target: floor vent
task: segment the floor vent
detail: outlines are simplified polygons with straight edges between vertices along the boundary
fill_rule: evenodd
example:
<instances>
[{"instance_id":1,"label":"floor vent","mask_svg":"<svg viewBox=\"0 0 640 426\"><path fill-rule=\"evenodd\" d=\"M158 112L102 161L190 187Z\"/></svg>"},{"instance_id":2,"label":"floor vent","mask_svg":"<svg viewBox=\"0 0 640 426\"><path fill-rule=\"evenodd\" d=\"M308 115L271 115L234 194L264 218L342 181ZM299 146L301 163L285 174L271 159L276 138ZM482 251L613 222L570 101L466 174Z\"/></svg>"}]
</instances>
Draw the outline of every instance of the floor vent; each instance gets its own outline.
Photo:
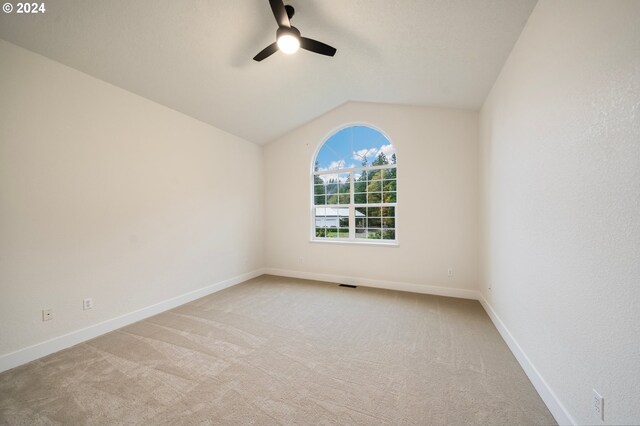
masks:
<instances>
[{"instance_id":1,"label":"floor vent","mask_svg":"<svg viewBox=\"0 0 640 426\"><path fill-rule=\"evenodd\" d=\"M342 287L353 288L357 288L357 286L353 285L344 284L340 284L338 285Z\"/></svg>"}]
</instances>

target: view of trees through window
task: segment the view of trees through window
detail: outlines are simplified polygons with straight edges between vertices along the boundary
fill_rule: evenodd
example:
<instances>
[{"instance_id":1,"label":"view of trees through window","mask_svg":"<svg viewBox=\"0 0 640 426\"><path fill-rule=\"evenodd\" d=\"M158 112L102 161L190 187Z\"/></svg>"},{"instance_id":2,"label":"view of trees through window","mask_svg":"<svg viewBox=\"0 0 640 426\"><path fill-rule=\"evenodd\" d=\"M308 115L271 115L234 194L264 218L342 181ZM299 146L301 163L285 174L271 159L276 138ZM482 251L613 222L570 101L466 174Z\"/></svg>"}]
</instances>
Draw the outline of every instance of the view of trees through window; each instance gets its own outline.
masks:
<instances>
[{"instance_id":1,"label":"view of trees through window","mask_svg":"<svg viewBox=\"0 0 640 426\"><path fill-rule=\"evenodd\" d=\"M313 179L313 213L316 239L371 240L396 241L396 212L397 204L396 155L395 150L386 137L376 130L365 126L353 126L341 130L329 138L321 148L316 158Z\"/></svg>"}]
</instances>

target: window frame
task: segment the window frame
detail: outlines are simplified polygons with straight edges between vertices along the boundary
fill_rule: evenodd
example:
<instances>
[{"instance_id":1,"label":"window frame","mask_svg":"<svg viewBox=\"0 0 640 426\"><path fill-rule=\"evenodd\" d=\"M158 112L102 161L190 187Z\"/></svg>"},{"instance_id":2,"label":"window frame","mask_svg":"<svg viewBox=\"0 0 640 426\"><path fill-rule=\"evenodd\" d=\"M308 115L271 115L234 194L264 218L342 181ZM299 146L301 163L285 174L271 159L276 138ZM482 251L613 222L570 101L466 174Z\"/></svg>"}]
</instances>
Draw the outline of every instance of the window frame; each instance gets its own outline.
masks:
<instances>
[{"instance_id":1,"label":"window frame","mask_svg":"<svg viewBox=\"0 0 640 426\"><path fill-rule=\"evenodd\" d=\"M365 123L350 123L334 130L325 137L317 147L311 161L310 186L309 192L310 196L310 242L314 243L329 244L368 245L394 247L399 246L399 210L398 197L399 177L397 172L398 168L398 161L396 155L396 163L392 164L372 166L363 166L347 168L327 170L319 172L315 172L315 163L321 149L331 138L339 132L350 127L365 126L380 133L393 146L397 154L397 147L391 141L387 134L375 126ZM396 168L396 203L355 203L354 180L354 174L359 171L367 171L389 169ZM357 208L365 208L367 207L394 207L394 225L395 239L391 240L362 238L355 238L355 213ZM349 204L333 204L315 205L315 176L323 174L349 174ZM348 208L349 214L349 238L316 237L316 222L315 209L323 207L334 208Z\"/></svg>"}]
</instances>

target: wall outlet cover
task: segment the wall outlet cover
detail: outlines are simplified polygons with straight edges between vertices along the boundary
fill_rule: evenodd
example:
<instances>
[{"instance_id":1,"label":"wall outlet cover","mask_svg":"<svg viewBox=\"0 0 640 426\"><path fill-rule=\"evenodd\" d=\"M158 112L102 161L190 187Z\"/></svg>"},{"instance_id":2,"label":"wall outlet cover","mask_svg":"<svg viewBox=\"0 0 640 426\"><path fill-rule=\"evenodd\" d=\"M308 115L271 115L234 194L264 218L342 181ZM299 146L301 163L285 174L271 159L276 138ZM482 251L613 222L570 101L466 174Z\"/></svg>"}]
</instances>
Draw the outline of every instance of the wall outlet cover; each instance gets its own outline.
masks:
<instances>
[{"instance_id":1,"label":"wall outlet cover","mask_svg":"<svg viewBox=\"0 0 640 426\"><path fill-rule=\"evenodd\" d=\"M43 309L42 312L42 321L48 321L53 319L53 309Z\"/></svg>"},{"instance_id":2,"label":"wall outlet cover","mask_svg":"<svg viewBox=\"0 0 640 426\"><path fill-rule=\"evenodd\" d=\"M93 309L93 302L92 298L87 298L83 299L83 310Z\"/></svg>"}]
</instances>

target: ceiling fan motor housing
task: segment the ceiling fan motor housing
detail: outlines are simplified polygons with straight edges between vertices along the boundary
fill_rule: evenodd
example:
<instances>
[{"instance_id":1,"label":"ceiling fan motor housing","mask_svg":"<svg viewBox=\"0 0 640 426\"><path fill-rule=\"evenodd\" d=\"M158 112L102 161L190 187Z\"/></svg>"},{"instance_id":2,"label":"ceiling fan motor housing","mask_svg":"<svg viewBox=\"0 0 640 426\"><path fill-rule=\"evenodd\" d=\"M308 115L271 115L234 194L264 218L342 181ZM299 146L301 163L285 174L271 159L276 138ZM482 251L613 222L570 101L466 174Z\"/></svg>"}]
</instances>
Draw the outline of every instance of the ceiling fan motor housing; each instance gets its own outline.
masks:
<instances>
[{"instance_id":1,"label":"ceiling fan motor housing","mask_svg":"<svg viewBox=\"0 0 640 426\"><path fill-rule=\"evenodd\" d=\"M291 20L295 13L295 10L293 6L289 5L286 5L284 6L288 17Z\"/></svg>"},{"instance_id":2,"label":"ceiling fan motor housing","mask_svg":"<svg viewBox=\"0 0 640 426\"><path fill-rule=\"evenodd\" d=\"M289 27L280 27L277 29L276 36L276 40L285 35L290 35L295 37L299 39L301 35L300 31L296 28L292 26L293 27L287 28Z\"/></svg>"},{"instance_id":3,"label":"ceiling fan motor housing","mask_svg":"<svg viewBox=\"0 0 640 426\"><path fill-rule=\"evenodd\" d=\"M259 62L270 56L279 50L286 54L291 54L297 52L299 48L315 53L327 56L334 56L336 52L335 48L319 41L305 37L301 37L300 31L291 25L290 20L293 16L295 12L294 8L289 5L285 6L283 0L269 0L270 6L278 26L276 33L276 41L263 49L252 59Z\"/></svg>"}]
</instances>

